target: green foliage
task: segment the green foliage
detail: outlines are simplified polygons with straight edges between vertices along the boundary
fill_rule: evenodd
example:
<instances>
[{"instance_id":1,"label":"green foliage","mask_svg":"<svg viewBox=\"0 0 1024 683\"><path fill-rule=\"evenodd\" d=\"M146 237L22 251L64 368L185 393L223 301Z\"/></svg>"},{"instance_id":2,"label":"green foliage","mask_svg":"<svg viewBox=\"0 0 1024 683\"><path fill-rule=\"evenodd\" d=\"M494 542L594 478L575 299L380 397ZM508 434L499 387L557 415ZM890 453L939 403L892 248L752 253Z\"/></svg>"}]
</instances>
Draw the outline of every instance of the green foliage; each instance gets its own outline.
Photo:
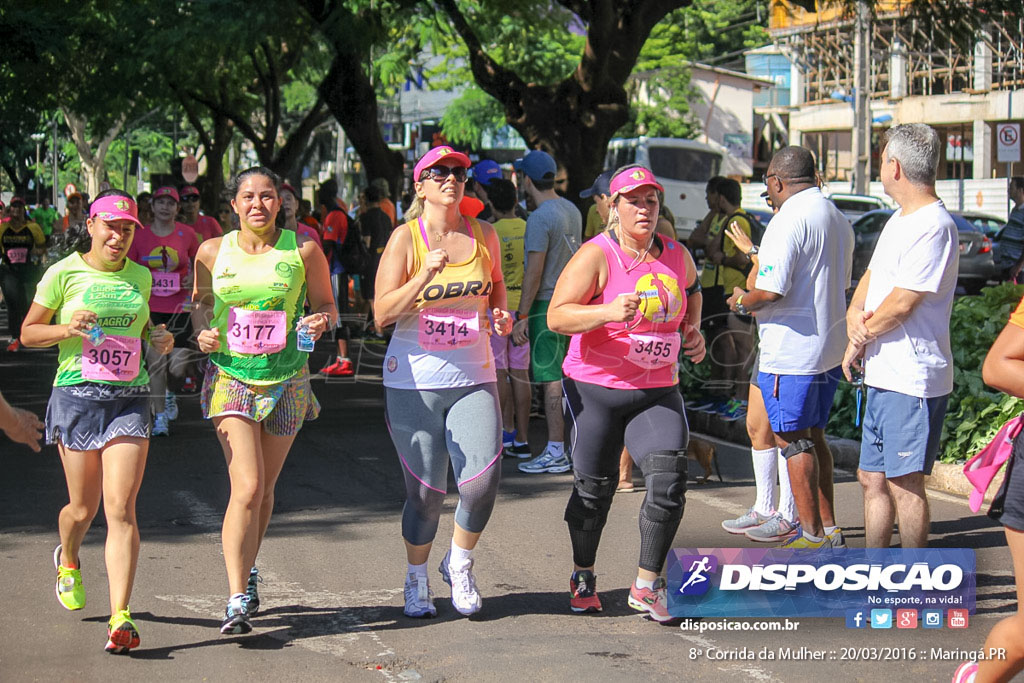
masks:
<instances>
[{"instance_id":1,"label":"green foliage","mask_svg":"<svg viewBox=\"0 0 1024 683\"><path fill-rule=\"evenodd\" d=\"M477 148L481 147L483 135L489 131L495 131L505 126L505 117L499 102L476 86L468 88L446 108L442 121L442 129L446 137L454 144Z\"/></svg>"},{"instance_id":2,"label":"green foliage","mask_svg":"<svg viewBox=\"0 0 1024 683\"><path fill-rule=\"evenodd\" d=\"M648 93L646 101L637 101L636 93L641 87L641 81L635 81L633 87L634 93L632 98L636 103L631 112L630 121L616 133L619 137L634 137L642 135L657 137L692 138L701 132L701 124L690 110L690 101L697 96L697 92L690 84L690 70L682 65L663 66L644 83L644 89Z\"/></svg>"},{"instance_id":3,"label":"green foliage","mask_svg":"<svg viewBox=\"0 0 1024 683\"><path fill-rule=\"evenodd\" d=\"M940 445L940 461L949 463L962 462L985 446L1005 422L1024 411L1024 401L990 390L982 381L981 370L986 355L1024 294L1024 285L1004 284L983 289L981 295L958 298L954 304L950 325L951 344L954 358L954 389L949 398ZM853 387L843 381L837 393L827 431L833 435L856 439L860 438L860 429L853 426L855 406Z\"/></svg>"}]
</instances>

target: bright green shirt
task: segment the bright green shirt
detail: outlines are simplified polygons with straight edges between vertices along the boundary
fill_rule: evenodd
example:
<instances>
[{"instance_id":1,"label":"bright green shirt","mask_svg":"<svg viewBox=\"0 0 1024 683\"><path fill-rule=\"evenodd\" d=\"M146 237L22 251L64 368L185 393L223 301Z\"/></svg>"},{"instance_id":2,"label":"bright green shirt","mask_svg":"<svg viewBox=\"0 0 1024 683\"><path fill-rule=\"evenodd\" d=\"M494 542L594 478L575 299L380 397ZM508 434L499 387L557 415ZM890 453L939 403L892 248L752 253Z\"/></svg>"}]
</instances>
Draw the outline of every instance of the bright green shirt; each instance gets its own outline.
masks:
<instances>
[{"instance_id":1,"label":"bright green shirt","mask_svg":"<svg viewBox=\"0 0 1024 683\"><path fill-rule=\"evenodd\" d=\"M152 277L148 268L127 260L119 272L107 272L94 269L85 262L80 253L76 251L47 269L37 287L34 302L48 309L55 310L54 323L68 324L76 310L88 310L97 314L99 323L106 335L141 338L149 319L150 310L148 305L152 284ZM144 386L150 382L144 361L140 361L140 373L132 380L123 382L113 381L85 380L82 376L82 337L72 336L59 342L59 364L53 386L69 386L93 381L116 386Z\"/></svg>"},{"instance_id":2,"label":"bright green shirt","mask_svg":"<svg viewBox=\"0 0 1024 683\"><path fill-rule=\"evenodd\" d=\"M49 236L52 232L54 224L58 217L58 212L52 206L44 208L40 206L33 211L31 215L32 220L40 225L45 235Z\"/></svg>"},{"instance_id":3,"label":"bright green shirt","mask_svg":"<svg viewBox=\"0 0 1024 683\"><path fill-rule=\"evenodd\" d=\"M305 265L298 250L296 232L283 229L274 247L263 254L249 254L238 246L239 230L223 235L212 273L212 286L214 297L214 308L211 328L219 328L221 350L210 355L211 361L232 377L253 385L269 385L285 381L296 374L308 362L309 354L297 350L295 325L302 312L306 296ZM230 322L232 308L254 311L285 311L286 348L273 353L240 353L229 349L228 337L233 331Z\"/></svg>"}]
</instances>

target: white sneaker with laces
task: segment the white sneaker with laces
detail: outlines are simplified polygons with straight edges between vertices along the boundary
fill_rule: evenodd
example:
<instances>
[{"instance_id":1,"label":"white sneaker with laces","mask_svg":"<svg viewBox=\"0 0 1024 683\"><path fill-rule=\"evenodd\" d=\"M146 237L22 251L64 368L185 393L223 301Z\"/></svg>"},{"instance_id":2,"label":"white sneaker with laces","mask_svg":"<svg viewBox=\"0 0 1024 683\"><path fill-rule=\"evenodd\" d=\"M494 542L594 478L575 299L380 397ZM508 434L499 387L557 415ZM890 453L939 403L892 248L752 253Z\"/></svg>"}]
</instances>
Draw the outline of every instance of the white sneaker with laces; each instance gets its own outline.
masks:
<instances>
[{"instance_id":1,"label":"white sneaker with laces","mask_svg":"<svg viewBox=\"0 0 1024 683\"><path fill-rule=\"evenodd\" d=\"M165 394L165 413L167 416L168 420L173 421L177 419L179 415L179 408L175 394L168 389Z\"/></svg>"},{"instance_id":2,"label":"white sneaker with laces","mask_svg":"<svg viewBox=\"0 0 1024 683\"><path fill-rule=\"evenodd\" d=\"M758 526L749 528L744 532L747 538L754 541L761 542L774 542L786 540L791 536L795 534L796 524L790 522L783 517L779 513L775 513L768 521Z\"/></svg>"},{"instance_id":3,"label":"white sneaker with laces","mask_svg":"<svg viewBox=\"0 0 1024 683\"><path fill-rule=\"evenodd\" d=\"M404 614L409 617L416 618L427 618L436 616L436 608L433 602L434 595L431 589L426 575L420 576L415 573L408 573L405 580L404 591L405 601Z\"/></svg>"},{"instance_id":4,"label":"white sneaker with laces","mask_svg":"<svg viewBox=\"0 0 1024 683\"><path fill-rule=\"evenodd\" d=\"M169 420L166 413L159 413L155 415L152 430L152 436L169 436Z\"/></svg>"},{"instance_id":5,"label":"white sneaker with laces","mask_svg":"<svg viewBox=\"0 0 1024 683\"><path fill-rule=\"evenodd\" d=\"M472 559L468 566L463 569L452 568L449 564L450 552L445 555L439 568L445 582L451 586L452 598L452 604L459 613L468 616L474 614L480 610L482 605L482 600L475 583L475 578L472 572L473 563Z\"/></svg>"},{"instance_id":6,"label":"white sneaker with laces","mask_svg":"<svg viewBox=\"0 0 1024 683\"><path fill-rule=\"evenodd\" d=\"M744 534L748 530L761 525L769 521L770 517L761 514L751 507L746 514L732 520L724 520L721 524L723 529L728 532L734 534Z\"/></svg>"},{"instance_id":7,"label":"white sneaker with laces","mask_svg":"<svg viewBox=\"0 0 1024 683\"><path fill-rule=\"evenodd\" d=\"M571 465L565 453L557 454L547 447L537 458L518 465L519 471L530 474L551 473L563 473L571 470Z\"/></svg>"}]
</instances>

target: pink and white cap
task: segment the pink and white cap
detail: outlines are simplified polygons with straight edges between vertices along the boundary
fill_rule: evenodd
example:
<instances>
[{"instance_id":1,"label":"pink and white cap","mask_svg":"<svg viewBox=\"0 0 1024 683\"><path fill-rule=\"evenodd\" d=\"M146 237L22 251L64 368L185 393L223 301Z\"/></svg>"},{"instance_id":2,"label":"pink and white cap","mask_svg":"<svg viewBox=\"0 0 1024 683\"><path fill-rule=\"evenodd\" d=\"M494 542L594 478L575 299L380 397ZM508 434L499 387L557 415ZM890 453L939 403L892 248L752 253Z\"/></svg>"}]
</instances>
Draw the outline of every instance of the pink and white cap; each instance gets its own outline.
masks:
<instances>
[{"instance_id":1,"label":"pink and white cap","mask_svg":"<svg viewBox=\"0 0 1024 683\"><path fill-rule=\"evenodd\" d=\"M98 199L91 203L89 218L98 218L107 223L119 220L128 220L140 227L142 226L137 217L137 206L134 200L121 196L110 195Z\"/></svg>"},{"instance_id":2,"label":"pink and white cap","mask_svg":"<svg viewBox=\"0 0 1024 683\"><path fill-rule=\"evenodd\" d=\"M414 167L413 179L418 182L423 171L444 161L451 166L469 168L471 165L470 159L464 153L458 152L449 146L444 146L434 147L421 157Z\"/></svg>"},{"instance_id":3,"label":"pink and white cap","mask_svg":"<svg viewBox=\"0 0 1024 683\"><path fill-rule=\"evenodd\" d=\"M630 192L640 187L647 186L653 187L660 191L664 192L664 188L657 180L652 171L644 167L636 166L624 170L615 175L610 182L609 187L611 195L615 195Z\"/></svg>"}]
</instances>

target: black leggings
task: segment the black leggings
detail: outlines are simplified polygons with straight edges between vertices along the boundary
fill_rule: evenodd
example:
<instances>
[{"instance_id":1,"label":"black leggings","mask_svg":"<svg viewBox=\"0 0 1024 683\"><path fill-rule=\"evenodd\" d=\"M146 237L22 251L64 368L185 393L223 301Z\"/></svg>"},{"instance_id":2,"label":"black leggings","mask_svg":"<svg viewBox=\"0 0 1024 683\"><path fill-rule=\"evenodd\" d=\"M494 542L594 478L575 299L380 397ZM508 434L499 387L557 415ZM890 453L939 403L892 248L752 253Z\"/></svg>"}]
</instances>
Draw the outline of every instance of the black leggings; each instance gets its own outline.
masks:
<instances>
[{"instance_id":1,"label":"black leggings","mask_svg":"<svg viewBox=\"0 0 1024 683\"><path fill-rule=\"evenodd\" d=\"M680 522L685 501L686 462L685 451L688 440L688 427L678 386L631 390L611 389L566 378L563 382L575 483L566 512L576 565L583 567L593 566L601 533L618 479L619 458L624 444L645 476L647 490L640 514L641 549L639 567L660 573Z\"/></svg>"},{"instance_id":2,"label":"black leggings","mask_svg":"<svg viewBox=\"0 0 1024 683\"><path fill-rule=\"evenodd\" d=\"M17 340L20 336L20 328L26 316L34 296L38 275L37 269L33 266L28 265L0 266L0 285L7 308L8 324L8 329L12 339Z\"/></svg>"}]
</instances>

